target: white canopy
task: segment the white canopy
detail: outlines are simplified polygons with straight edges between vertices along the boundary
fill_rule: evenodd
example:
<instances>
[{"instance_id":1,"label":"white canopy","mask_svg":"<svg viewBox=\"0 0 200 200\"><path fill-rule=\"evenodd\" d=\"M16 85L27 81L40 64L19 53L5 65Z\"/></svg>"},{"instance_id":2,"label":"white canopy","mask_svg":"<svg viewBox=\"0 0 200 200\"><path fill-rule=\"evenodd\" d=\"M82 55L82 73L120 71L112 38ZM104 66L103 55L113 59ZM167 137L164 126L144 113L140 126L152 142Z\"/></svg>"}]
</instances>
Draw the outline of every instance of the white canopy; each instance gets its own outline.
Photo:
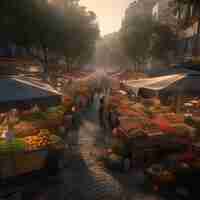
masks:
<instances>
[{"instance_id":1,"label":"white canopy","mask_svg":"<svg viewBox=\"0 0 200 200\"><path fill-rule=\"evenodd\" d=\"M134 91L135 91L136 95L138 93L139 89L143 88L152 90L157 91L164 89L175 83L180 80L181 80L187 76L186 74L172 74L174 75L161 76L153 78L148 78L136 80L131 80L126 82L125 85L127 86Z\"/></svg>"}]
</instances>

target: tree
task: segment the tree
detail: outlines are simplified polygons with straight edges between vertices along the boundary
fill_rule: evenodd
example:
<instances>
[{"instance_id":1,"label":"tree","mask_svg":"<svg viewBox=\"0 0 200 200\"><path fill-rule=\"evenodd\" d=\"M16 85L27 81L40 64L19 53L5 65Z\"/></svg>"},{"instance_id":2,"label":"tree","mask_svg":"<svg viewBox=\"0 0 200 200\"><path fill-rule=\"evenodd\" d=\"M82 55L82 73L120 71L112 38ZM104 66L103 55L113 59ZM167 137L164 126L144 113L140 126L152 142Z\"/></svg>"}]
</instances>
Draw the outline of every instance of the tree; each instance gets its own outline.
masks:
<instances>
[{"instance_id":1,"label":"tree","mask_svg":"<svg viewBox=\"0 0 200 200\"><path fill-rule=\"evenodd\" d=\"M137 69L139 65L145 63L145 62L149 57L151 40L150 40L152 33L152 22L149 18L143 17L133 17L135 18L125 20L122 26L121 31L121 38L124 45L125 52L126 52L128 56L132 61L134 65L134 69L137 71L139 69Z\"/></svg>"},{"instance_id":2,"label":"tree","mask_svg":"<svg viewBox=\"0 0 200 200\"><path fill-rule=\"evenodd\" d=\"M85 7L83 7L79 6L78 1L72 1L71 3L66 5L65 7L64 18L64 24L65 22L64 30L65 34L62 36L64 36L61 41L63 44L63 49L66 60L68 70L75 65L79 66L87 63L90 58L91 58L95 48L95 44L97 39L99 36L99 31L98 26L96 20L96 16L94 12L88 11L87 11Z\"/></svg>"},{"instance_id":3,"label":"tree","mask_svg":"<svg viewBox=\"0 0 200 200\"><path fill-rule=\"evenodd\" d=\"M162 24L161 24L158 22L154 22L153 31L151 39L151 45L150 54L153 59L163 60L164 61L168 62L169 60L170 53L175 54L175 53L177 49L177 43L178 39L176 33L173 32L169 26Z\"/></svg>"},{"instance_id":4,"label":"tree","mask_svg":"<svg viewBox=\"0 0 200 200\"><path fill-rule=\"evenodd\" d=\"M40 1L28 0L30 1L22 0L19 1L15 0L7 0L5 3L4 0L0 2L1 11L2 10L0 23L1 27L1 35L5 43L10 43L22 46L28 49L32 48L36 48L40 53L37 55L33 55L40 60L43 65L44 70L44 74L47 74L48 57L47 54L48 49L52 49L53 45L56 41L55 40L56 33L55 20L55 16L50 6L47 1Z\"/></svg>"},{"instance_id":5,"label":"tree","mask_svg":"<svg viewBox=\"0 0 200 200\"><path fill-rule=\"evenodd\" d=\"M176 36L170 28L166 25L161 24L148 17L142 16L140 17L135 17L129 18L124 20L121 30L121 39L124 45L124 48L127 54L132 61L133 62L135 71L139 70L141 65L147 63L148 60L152 58L155 59L161 59L167 61L169 52L175 50L176 44Z\"/></svg>"},{"instance_id":6,"label":"tree","mask_svg":"<svg viewBox=\"0 0 200 200\"><path fill-rule=\"evenodd\" d=\"M10 43L25 47L28 49L36 48L38 53L33 55L30 50L29 52L35 58L40 60L43 66L45 78L48 72L48 57L49 53L59 54L61 56L65 55L68 66L76 64L79 65L87 62L93 52L96 40L99 32L95 13L86 11L86 9L80 6L78 0L65 0L63 6L63 10L60 9L52 5L46 0L0 0L0 23L1 29L0 36L5 43Z\"/></svg>"},{"instance_id":7,"label":"tree","mask_svg":"<svg viewBox=\"0 0 200 200\"><path fill-rule=\"evenodd\" d=\"M116 33L109 34L99 39L96 44L96 48L95 61L94 60L95 65L100 66L110 67L114 68L118 67L122 68L123 67L128 67L129 65L129 60L127 56L124 51L122 44L120 40L120 33L118 32L114 32Z\"/></svg>"}]
</instances>

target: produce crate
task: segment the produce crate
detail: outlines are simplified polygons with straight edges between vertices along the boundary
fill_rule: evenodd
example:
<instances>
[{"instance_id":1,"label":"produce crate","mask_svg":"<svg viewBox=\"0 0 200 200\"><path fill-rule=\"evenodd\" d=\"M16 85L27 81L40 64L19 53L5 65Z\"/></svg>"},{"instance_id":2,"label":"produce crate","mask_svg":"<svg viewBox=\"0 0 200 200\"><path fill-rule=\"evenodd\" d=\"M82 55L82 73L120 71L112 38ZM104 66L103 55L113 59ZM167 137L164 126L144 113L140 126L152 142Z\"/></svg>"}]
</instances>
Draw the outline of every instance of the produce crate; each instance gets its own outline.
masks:
<instances>
[{"instance_id":1,"label":"produce crate","mask_svg":"<svg viewBox=\"0 0 200 200\"><path fill-rule=\"evenodd\" d=\"M22 175L29 173L30 173L33 171L39 170L45 167L47 159L48 151L49 150L43 149L42 150L29 152L12 153L12 152L0 156L0 163L1 161L0 170L0 179L5 179Z\"/></svg>"},{"instance_id":2,"label":"produce crate","mask_svg":"<svg viewBox=\"0 0 200 200\"><path fill-rule=\"evenodd\" d=\"M13 156L14 155L9 154L11 155L7 154L3 154L5 155L1 155L0 158L0 164L1 162L0 169L0 179L4 179L15 176L15 160Z\"/></svg>"},{"instance_id":3,"label":"produce crate","mask_svg":"<svg viewBox=\"0 0 200 200\"><path fill-rule=\"evenodd\" d=\"M0 180L3 180L23 175L46 168L47 168L49 163L49 159L51 158L51 162L55 166L57 165L62 157L64 148L64 142L58 137L54 135L51 135L50 138L51 143L48 145L34 149L28 151L25 147L24 141L20 139L16 139L10 143L6 143L4 140L0 141L0 164L1 162L0 169Z\"/></svg>"},{"instance_id":4,"label":"produce crate","mask_svg":"<svg viewBox=\"0 0 200 200\"><path fill-rule=\"evenodd\" d=\"M45 167L47 159L48 151L49 150L42 149L44 150L35 151L27 153L20 154L16 154L15 157L15 176L16 176L29 173L33 171L36 171L41 169Z\"/></svg>"}]
</instances>

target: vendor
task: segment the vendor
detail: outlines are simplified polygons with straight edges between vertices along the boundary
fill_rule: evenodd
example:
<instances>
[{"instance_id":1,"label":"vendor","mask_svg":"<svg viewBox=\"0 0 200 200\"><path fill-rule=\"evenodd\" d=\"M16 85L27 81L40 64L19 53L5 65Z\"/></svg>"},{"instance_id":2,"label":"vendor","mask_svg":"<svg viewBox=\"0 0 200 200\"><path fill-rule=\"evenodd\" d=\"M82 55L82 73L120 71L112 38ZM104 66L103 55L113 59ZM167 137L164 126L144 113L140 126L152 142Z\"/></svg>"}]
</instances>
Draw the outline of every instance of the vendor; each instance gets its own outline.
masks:
<instances>
[{"instance_id":1,"label":"vendor","mask_svg":"<svg viewBox=\"0 0 200 200\"><path fill-rule=\"evenodd\" d=\"M72 126L72 113L68 112L65 112L64 115L63 123L64 127L63 125L65 131L65 135L67 135L69 131Z\"/></svg>"},{"instance_id":2,"label":"vendor","mask_svg":"<svg viewBox=\"0 0 200 200\"><path fill-rule=\"evenodd\" d=\"M117 109L114 109L110 111L109 114L109 124L112 131L115 127L116 128L119 127L120 123L119 118L119 112L118 114Z\"/></svg>"},{"instance_id":3,"label":"vendor","mask_svg":"<svg viewBox=\"0 0 200 200\"><path fill-rule=\"evenodd\" d=\"M104 126L104 122L103 118L104 112L104 103L105 97L102 95L100 98L100 103L99 112L99 116L100 124L103 128Z\"/></svg>"},{"instance_id":4,"label":"vendor","mask_svg":"<svg viewBox=\"0 0 200 200\"><path fill-rule=\"evenodd\" d=\"M120 90L124 90L125 88L125 81L123 80L124 81L120 81Z\"/></svg>"},{"instance_id":5,"label":"vendor","mask_svg":"<svg viewBox=\"0 0 200 200\"><path fill-rule=\"evenodd\" d=\"M69 86L73 84L73 79L71 78L69 78L68 83Z\"/></svg>"},{"instance_id":6,"label":"vendor","mask_svg":"<svg viewBox=\"0 0 200 200\"><path fill-rule=\"evenodd\" d=\"M80 124L81 118L80 110L77 110L79 109L75 106L73 106L72 109L72 124L73 128L78 129L78 128Z\"/></svg>"}]
</instances>

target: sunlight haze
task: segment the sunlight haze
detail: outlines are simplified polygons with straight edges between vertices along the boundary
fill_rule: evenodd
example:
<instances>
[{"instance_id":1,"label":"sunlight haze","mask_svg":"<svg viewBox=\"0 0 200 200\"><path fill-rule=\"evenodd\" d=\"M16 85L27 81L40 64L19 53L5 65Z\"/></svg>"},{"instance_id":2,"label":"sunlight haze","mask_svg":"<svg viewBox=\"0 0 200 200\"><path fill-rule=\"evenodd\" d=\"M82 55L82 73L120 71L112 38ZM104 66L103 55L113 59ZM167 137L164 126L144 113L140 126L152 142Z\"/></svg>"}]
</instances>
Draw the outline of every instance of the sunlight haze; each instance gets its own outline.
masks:
<instances>
[{"instance_id":1,"label":"sunlight haze","mask_svg":"<svg viewBox=\"0 0 200 200\"><path fill-rule=\"evenodd\" d=\"M80 0L81 5L85 6L90 10L94 11L96 14L98 18L99 26L100 24L101 35L103 35L117 31L118 31L121 25L121 21L124 15L125 11L129 4L133 0L103 0L99 1L95 0Z\"/></svg>"}]
</instances>

